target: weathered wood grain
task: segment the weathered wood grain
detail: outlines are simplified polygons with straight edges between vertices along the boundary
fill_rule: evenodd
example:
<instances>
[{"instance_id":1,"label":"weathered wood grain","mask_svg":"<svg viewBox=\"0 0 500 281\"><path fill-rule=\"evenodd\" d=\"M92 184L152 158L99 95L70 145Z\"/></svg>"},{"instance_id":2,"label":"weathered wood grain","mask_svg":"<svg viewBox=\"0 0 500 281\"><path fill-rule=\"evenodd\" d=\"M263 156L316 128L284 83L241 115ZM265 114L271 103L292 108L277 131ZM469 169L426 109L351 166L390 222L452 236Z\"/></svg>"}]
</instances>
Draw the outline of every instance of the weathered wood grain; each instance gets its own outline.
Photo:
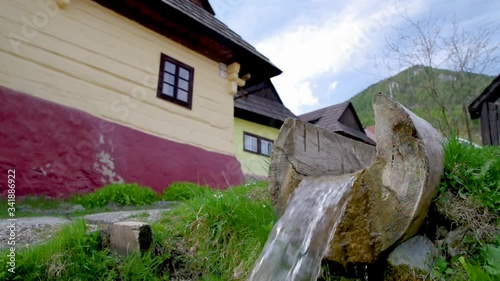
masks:
<instances>
[{"instance_id":1,"label":"weathered wood grain","mask_svg":"<svg viewBox=\"0 0 500 281\"><path fill-rule=\"evenodd\" d=\"M355 172L366 167L371 164L375 157L375 147L360 142L296 119L289 118L284 123L274 144L269 171L269 188L273 202L278 215L283 214L288 199L300 182L305 176L340 175Z\"/></svg>"}]
</instances>

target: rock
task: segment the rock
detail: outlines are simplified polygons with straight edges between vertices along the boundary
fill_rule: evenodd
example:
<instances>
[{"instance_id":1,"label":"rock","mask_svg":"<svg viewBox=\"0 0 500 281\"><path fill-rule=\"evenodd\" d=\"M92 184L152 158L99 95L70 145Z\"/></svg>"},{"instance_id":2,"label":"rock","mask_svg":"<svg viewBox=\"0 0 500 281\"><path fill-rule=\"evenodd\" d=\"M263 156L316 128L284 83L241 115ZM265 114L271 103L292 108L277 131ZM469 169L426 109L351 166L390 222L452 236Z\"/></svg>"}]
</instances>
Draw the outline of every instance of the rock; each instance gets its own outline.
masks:
<instances>
[{"instance_id":1,"label":"rock","mask_svg":"<svg viewBox=\"0 0 500 281\"><path fill-rule=\"evenodd\" d=\"M78 204L73 206L68 210L68 213L72 213L80 211L85 211L85 209L82 205Z\"/></svg>"},{"instance_id":2,"label":"rock","mask_svg":"<svg viewBox=\"0 0 500 281\"><path fill-rule=\"evenodd\" d=\"M269 171L269 190L274 207L279 217L283 214L290 196L303 178L308 176L341 175L355 172L364 168L371 164L375 157L375 147L343 136L308 123L295 119L290 118L285 121L273 146Z\"/></svg>"},{"instance_id":3,"label":"rock","mask_svg":"<svg viewBox=\"0 0 500 281\"><path fill-rule=\"evenodd\" d=\"M413 237L397 246L388 256L388 264L393 267L403 266L407 269L417 269L429 273L432 269L435 257L437 256L438 250L434 245L427 237L418 235Z\"/></svg>"},{"instance_id":4,"label":"rock","mask_svg":"<svg viewBox=\"0 0 500 281\"><path fill-rule=\"evenodd\" d=\"M145 251L149 249L153 240L151 227L146 223L131 221L124 221L122 222L115 223L110 226L110 244L111 248L119 254L123 256L127 255L133 252Z\"/></svg>"}]
</instances>

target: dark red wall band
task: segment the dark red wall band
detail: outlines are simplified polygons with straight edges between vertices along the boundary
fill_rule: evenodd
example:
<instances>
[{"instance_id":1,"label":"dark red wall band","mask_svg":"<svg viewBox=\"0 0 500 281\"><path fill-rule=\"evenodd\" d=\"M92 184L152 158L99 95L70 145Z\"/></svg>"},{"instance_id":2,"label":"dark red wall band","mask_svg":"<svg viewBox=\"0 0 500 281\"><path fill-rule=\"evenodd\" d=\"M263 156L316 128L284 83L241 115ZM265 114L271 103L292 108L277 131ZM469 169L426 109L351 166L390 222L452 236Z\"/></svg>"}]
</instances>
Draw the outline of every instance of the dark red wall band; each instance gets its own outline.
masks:
<instances>
[{"instance_id":1,"label":"dark red wall band","mask_svg":"<svg viewBox=\"0 0 500 281\"><path fill-rule=\"evenodd\" d=\"M15 169L16 178L16 196L33 195L41 195L65 197L75 193L89 192L108 183L117 182L136 183L153 188L157 192L164 190L170 183L178 181L188 181L217 188L224 188L242 183L244 179L239 162L235 157L208 151L197 147L168 140L98 118L87 113L5 88L0 86L0 183L2 196L7 197L7 174L9 169Z\"/></svg>"}]
</instances>

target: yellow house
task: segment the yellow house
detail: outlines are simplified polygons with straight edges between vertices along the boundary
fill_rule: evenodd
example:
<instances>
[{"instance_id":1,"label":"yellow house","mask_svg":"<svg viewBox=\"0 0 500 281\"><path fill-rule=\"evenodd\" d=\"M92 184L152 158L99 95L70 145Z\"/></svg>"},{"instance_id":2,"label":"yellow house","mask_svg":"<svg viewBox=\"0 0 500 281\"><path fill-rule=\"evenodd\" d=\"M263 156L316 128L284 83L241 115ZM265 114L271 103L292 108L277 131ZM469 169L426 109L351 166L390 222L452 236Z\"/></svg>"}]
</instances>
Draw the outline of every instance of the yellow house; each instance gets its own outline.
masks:
<instances>
[{"instance_id":1,"label":"yellow house","mask_svg":"<svg viewBox=\"0 0 500 281\"><path fill-rule=\"evenodd\" d=\"M241 164L243 172L247 178L263 178L268 176L269 160L272 149L273 142L278 136L279 130L286 118L297 118L289 109L285 107L272 83L268 80L255 85L248 87L241 91L235 96L234 127L234 141L236 156Z\"/></svg>"},{"instance_id":2,"label":"yellow house","mask_svg":"<svg viewBox=\"0 0 500 281\"><path fill-rule=\"evenodd\" d=\"M119 182L137 182L160 191L173 181L189 181L216 187L224 187L242 182L243 174L234 149L234 123L244 122L245 118L234 120L234 98L238 86L251 87L281 73L269 60L217 19L207 0L72 0L1 0L0 5L0 120L0 173L4 174L13 169L17 172L17 195L44 194L51 196L66 196L73 193L90 191L105 184ZM246 81L240 77L250 74L252 78ZM246 130L261 133L254 129Z\"/></svg>"}]
</instances>

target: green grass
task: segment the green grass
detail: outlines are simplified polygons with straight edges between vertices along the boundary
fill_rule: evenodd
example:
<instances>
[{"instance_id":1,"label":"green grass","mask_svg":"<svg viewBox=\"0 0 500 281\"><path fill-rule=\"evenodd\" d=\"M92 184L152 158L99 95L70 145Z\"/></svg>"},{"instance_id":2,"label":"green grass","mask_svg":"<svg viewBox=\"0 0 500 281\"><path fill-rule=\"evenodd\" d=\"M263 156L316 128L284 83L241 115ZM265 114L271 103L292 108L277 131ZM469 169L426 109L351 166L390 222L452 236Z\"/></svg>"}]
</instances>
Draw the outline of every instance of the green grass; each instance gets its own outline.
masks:
<instances>
[{"instance_id":1,"label":"green grass","mask_svg":"<svg viewBox=\"0 0 500 281\"><path fill-rule=\"evenodd\" d=\"M80 204L85 208L99 208L104 207L109 204L116 204L120 206L143 205L151 204L158 201L159 197L154 191L149 188L140 186L136 184L113 184L102 187L91 193L75 196L70 200L76 204Z\"/></svg>"},{"instance_id":2,"label":"green grass","mask_svg":"<svg viewBox=\"0 0 500 281\"><path fill-rule=\"evenodd\" d=\"M15 205L16 211L16 217L24 217L43 216L45 215L67 217L65 216L75 217L94 213L112 211L119 207L127 207L127 209L139 209L156 202L162 198L150 188L137 185L138 184L114 184L107 185L89 193L75 195L69 198L54 198L42 196L28 196L18 198ZM69 213L72 207L77 204L81 205L86 209L76 211ZM8 202L6 198L0 198L0 206L8 206ZM8 212L1 212L0 218L8 218Z\"/></svg>"},{"instance_id":3,"label":"green grass","mask_svg":"<svg viewBox=\"0 0 500 281\"><path fill-rule=\"evenodd\" d=\"M100 247L100 237L98 232L86 233L86 226L84 220L78 220L71 224L64 226L54 237L46 243L35 247L19 249L16 253L16 263L15 274L6 271L0 272L0 280L23 280L27 281L34 280L168 280L168 276L163 265L169 256L152 255L151 251L141 254L134 254L122 259L109 251ZM7 251L0 256L0 263L5 265L7 261Z\"/></svg>"},{"instance_id":4,"label":"green grass","mask_svg":"<svg viewBox=\"0 0 500 281\"><path fill-rule=\"evenodd\" d=\"M460 227L466 231L460 245L465 253L459 255L442 257L437 260L436 267L433 273L434 280L471 280L476 281L500 280L500 152L500 147L490 146L478 148L453 138L444 146L444 175L439 190L439 195L435 202L441 214L448 220L452 227Z\"/></svg>"},{"instance_id":5,"label":"green grass","mask_svg":"<svg viewBox=\"0 0 500 281\"><path fill-rule=\"evenodd\" d=\"M168 238L167 243L171 245L172 255L178 268L171 274L179 278L199 280L244 280L261 251L263 246L276 219L267 190L267 183L260 182L251 185L235 187L225 191L207 190L193 197L167 213L162 222L163 225L168 225Z\"/></svg>"},{"instance_id":6,"label":"green grass","mask_svg":"<svg viewBox=\"0 0 500 281\"><path fill-rule=\"evenodd\" d=\"M169 192L164 192L163 197L184 201L164 214L162 221L151 225L155 242L151 250L144 254L134 254L125 258L121 258L106 249L101 249L100 238L97 232L86 233L86 226L83 220L78 220L71 224L65 226L45 244L21 249L16 253L16 274L12 275L6 271L0 274L0 280L11 280L15 275L18 280L166 280L170 277L193 280L243 280L251 269L261 250L276 219L267 190L267 182L257 182L221 191L184 183L174 184ZM98 206L116 201L115 193L108 190L97 195L90 194L84 196L81 202L95 198L102 199ZM0 257L0 263L6 264L7 252Z\"/></svg>"},{"instance_id":7,"label":"green grass","mask_svg":"<svg viewBox=\"0 0 500 281\"><path fill-rule=\"evenodd\" d=\"M479 201L482 205L498 215L500 215L500 147L496 146L487 146L478 148L463 142L461 142L452 137L445 147L444 164L445 162L444 175L440 188L441 191L448 189L462 197L470 196Z\"/></svg>"},{"instance_id":8,"label":"green grass","mask_svg":"<svg viewBox=\"0 0 500 281\"><path fill-rule=\"evenodd\" d=\"M16 198L16 201L14 205L8 202L7 198L0 198L0 206L5 206L5 212L0 212L0 219L9 218L9 214L7 211L7 207L16 207L16 217L26 217L39 216L40 214L39 210L54 210L65 206L72 203L67 199L60 199L42 196L28 196L24 197Z\"/></svg>"},{"instance_id":9,"label":"green grass","mask_svg":"<svg viewBox=\"0 0 500 281\"><path fill-rule=\"evenodd\" d=\"M159 200L182 201L164 214L161 221L152 225L155 244L151 251L143 255L137 254L122 259L105 249L101 249L98 235L94 233L86 234L84 222L80 221L65 227L46 244L20 250L16 255L19 280L128 280L162 280L171 277L175 280L244 280L253 266L262 249L277 218L271 204L266 182L262 181L235 187L222 191L187 183L173 183L160 197L149 189L134 185L115 185L102 188L93 193L72 198L69 202L82 204L94 210L111 203L123 205L131 204L144 205ZM445 145L445 168L443 178L435 204L445 207L442 216L449 220L452 228L459 226L466 227L468 231L462 241L467 250L464 254L453 256L445 255L438 259L431 276L435 280L500 280L500 237L493 234L500 221L500 147L488 147L478 148L452 139ZM52 202L46 205L38 199L30 199L31 204L42 208L58 205ZM321 280L348 280L341 277L332 277L329 272L323 271ZM7 273L1 273L0 280L9 280ZM6 253L0 259L5 264Z\"/></svg>"},{"instance_id":10,"label":"green grass","mask_svg":"<svg viewBox=\"0 0 500 281\"><path fill-rule=\"evenodd\" d=\"M170 185L163 193L161 199L167 201L186 201L210 191L208 187L204 187L193 183L187 182L178 182Z\"/></svg>"},{"instance_id":11,"label":"green grass","mask_svg":"<svg viewBox=\"0 0 500 281\"><path fill-rule=\"evenodd\" d=\"M26 206L30 206L33 209L38 209L47 210L56 209L64 205L69 203L69 199L65 199L67 200L55 198L42 196L26 196L21 199L19 203Z\"/></svg>"}]
</instances>

